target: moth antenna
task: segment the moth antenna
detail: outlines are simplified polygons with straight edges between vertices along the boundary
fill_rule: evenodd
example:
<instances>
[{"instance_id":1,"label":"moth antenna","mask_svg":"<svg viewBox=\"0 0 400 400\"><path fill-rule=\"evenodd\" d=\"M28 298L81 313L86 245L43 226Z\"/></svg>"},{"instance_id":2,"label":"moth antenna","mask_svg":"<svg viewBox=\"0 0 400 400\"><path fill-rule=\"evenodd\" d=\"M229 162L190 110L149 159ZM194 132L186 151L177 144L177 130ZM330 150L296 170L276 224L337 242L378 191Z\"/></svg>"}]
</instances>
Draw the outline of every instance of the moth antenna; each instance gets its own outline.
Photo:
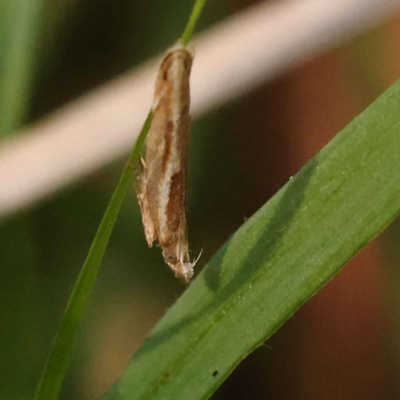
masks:
<instances>
[{"instance_id":1,"label":"moth antenna","mask_svg":"<svg viewBox=\"0 0 400 400\"><path fill-rule=\"evenodd\" d=\"M200 258L202 254L203 250L202 248L197 258L194 259L192 263L193 267L194 267Z\"/></svg>"}]
</instances>

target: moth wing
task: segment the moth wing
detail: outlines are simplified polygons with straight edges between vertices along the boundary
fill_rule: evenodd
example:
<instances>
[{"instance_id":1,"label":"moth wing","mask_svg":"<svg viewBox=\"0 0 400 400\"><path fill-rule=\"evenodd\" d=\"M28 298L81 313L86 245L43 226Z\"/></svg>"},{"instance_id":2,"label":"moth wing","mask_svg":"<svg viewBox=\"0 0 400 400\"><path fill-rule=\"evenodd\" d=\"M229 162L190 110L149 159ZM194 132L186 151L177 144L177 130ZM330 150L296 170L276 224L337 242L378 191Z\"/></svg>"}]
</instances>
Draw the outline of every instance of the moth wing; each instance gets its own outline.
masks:
<instances>
[{"instance_id":1,"label":"moth wing","mask_svg":"<svg viewBox=\"0 0 400 400\"><path fill-rule=\"evenodd\" d=\"M142 220L145 236L149 247L152 247L153 243L156 239L156 235L155 231L154 224L150 216L149 207L146 192L146 167L142 158L141 160L141 170L137 178L137 196L139 205L141 210Z\"/></svg>"}]
</instances>

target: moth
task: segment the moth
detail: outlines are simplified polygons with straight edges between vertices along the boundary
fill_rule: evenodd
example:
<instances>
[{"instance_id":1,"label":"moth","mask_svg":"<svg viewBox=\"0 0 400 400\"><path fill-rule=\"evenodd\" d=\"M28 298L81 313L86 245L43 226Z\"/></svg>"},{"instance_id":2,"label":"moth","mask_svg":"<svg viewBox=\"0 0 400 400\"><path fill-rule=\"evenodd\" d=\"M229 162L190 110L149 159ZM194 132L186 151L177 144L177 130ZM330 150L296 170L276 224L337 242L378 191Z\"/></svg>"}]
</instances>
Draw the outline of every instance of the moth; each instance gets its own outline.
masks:
<instances>
[{"instance_id":1,"label":"moth","mask_svg":"<svg viewBox=\"0 0 400 400\"><path fill-rule=\"evenodd\" d=\"M186 211L187 207L186 183L187 177L187 156L189 139L190 117L190 86L189 81L193 58L192 51L181 45L176 45L167 51L161 62L156 80L152 111L153 117L145 145L145 154L141 161L141 171L138 176L137 189L137 196L141 211L145 235L149 248L156 239L162 249L162 253L165 261L179 279L185 283L189 283L193 273L193 268L197 260L191 262L189 257L187 223Z\"/></svg>"}]
</instances>

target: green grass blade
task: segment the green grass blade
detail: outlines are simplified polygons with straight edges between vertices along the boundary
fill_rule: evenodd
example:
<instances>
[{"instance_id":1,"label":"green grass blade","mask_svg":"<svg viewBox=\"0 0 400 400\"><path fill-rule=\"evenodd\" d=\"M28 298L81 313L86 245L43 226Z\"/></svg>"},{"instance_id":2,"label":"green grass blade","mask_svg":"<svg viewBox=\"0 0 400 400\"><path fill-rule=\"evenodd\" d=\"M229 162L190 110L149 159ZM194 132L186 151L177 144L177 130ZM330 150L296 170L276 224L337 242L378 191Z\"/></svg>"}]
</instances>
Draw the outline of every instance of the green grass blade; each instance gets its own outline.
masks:
<instances>
[{"instance_id":1,"label":"green grass blade","mask_svg":"<svg viewBox=\"0 0 400 400\"><path fill-rule=\"evenodd\" d=\"M1 20L2 25L1 29L0 80L0 137L4 136L10 133L21 125L26 116L30 99L31 90L37 56L37 42L43 8L43 0L15 0L6 2L0 7L2 13Z\"/></svg>"},{"instance_id":2,"label":"green grass blade","mask_svg":"<svg viewBox=\"0 0 400 400\"><path fill-rule=\"evenodd\" d=\"M99 268L127 189L131 182L136 167L139 161L142 148L151 125L152 117L152 112L149 113L140 134L131 153L116 189L104 215L71 295L58 331L53 343L51 351L35 394L35 400L56 400L59 395L73 348L78 328L98 273ZM181 42L185 44L190 40L195 26L205 4L205 0L196 0Z\"/></svg>"},{"instance_id":3,"label":"green grass blade","mask_svg":"<svg viewBox=\"0 0 400 400\"><path fill-rule=\"evenodd\" d=\"M109 240L110 236L127 189L131 183L135 167L140 156L140 152L151 123L152 116L150 112L148 116L133 150L126 165L120 180L104 215L76 283L65 311L64 316L53 344L51 352L37 389L35 400L53 400L57 399L59 394L74 344L79 325L98 272L99 267Z\"/></svg>"},{"instance_id":4,"label":"green grass blade","mask_svg":"<svg viewBox=\"0 0 400 400\"><path fill-rule=\"evenodd\" d=\"M180 41L185 46L187 46L193 34L193 32L204 7L206 2L206 0L196 0L191 14L186 27L185 28Z\"/></svg>"},{"instance_id":5,"label":"green grass blade","mask_svg":"<svg viewBox=\"0 0 400 400\"><path fill-rule=\"evenodd\" d=\"M164 317L134 356L124 374L113 388L104 396L102 400L168 400L196 400L208 398L242 360L269 337L306 301L320 289L367 243L390 223L400 212L400 83L397 83L343 130L266 204L236 232L211 260L193 283Z\"/></svg>"}]
</instances>

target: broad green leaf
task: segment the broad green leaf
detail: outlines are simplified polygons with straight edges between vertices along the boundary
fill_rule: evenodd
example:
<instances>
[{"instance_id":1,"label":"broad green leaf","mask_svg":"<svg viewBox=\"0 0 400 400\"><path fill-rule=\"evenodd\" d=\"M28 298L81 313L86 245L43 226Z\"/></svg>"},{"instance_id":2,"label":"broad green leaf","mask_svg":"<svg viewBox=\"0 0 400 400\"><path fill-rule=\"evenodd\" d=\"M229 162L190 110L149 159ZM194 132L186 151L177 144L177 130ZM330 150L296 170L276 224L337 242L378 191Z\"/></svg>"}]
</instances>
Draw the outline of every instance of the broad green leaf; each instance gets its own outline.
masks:
<instances>
[{"instance_id":1,"label":"broad green leaf","mask_svg":"<svg viewBox=\"0 0 400 400\"><path fill-rule=\"evenodd\" d=\"M217 253L176 303L167 313L134 356L123 375L113 388L104 396L103 400L175 399L192 400L208 398L241 361L276 331L299 307L319 290L367 243L390 223L400 211L400 83L397 83L343 130L267 203L234 234Z\"/></svg>"}]
</instances>

